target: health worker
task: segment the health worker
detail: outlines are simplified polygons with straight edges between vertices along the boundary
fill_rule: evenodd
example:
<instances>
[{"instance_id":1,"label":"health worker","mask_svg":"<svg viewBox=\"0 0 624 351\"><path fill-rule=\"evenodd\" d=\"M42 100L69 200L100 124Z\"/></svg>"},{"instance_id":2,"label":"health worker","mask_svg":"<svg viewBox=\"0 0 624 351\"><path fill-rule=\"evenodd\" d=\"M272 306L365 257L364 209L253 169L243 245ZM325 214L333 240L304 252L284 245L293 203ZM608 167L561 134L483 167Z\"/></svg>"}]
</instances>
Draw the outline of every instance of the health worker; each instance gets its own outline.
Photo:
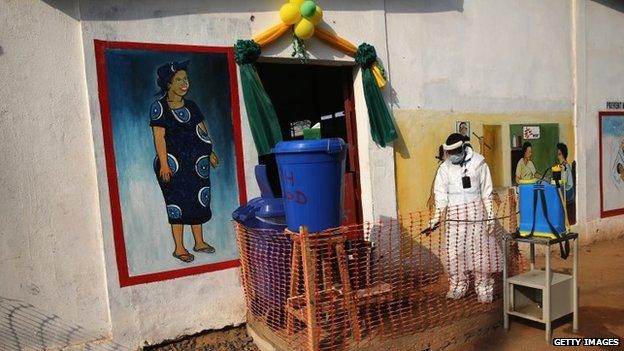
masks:
<instances>
[{"instance_id":1,"label":"health worker","mask_svg":"<svg viewBox=\"0 0 624 351\"><path fill-rule=\"evenodd\" d=\"M492 198L493 186L489 168L483 156L475 152L465 137L458 133L453 133L447 139L443 147L448 156L438 169L434 183L435 205L436 209L429 228L434 228L444 221L444 227L449 280L449 289L446 298L459 299L465 295L469 287L470 271L475 278L475 290L479 303L489 303L493 301L494 291L494 280L491 275L502 270L502 256L499 241L493 233L495 221Z\"/></svg>"}]
</instances>

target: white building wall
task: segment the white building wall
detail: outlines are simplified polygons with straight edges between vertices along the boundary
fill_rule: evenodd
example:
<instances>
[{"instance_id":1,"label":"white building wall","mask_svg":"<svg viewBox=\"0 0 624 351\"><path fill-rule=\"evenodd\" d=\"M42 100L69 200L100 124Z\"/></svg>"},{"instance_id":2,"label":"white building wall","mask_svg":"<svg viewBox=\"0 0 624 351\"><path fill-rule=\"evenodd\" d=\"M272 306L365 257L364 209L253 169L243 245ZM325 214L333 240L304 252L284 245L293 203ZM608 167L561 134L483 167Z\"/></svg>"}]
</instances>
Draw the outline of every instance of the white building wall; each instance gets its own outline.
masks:
<instances>
[{"instance_id":1,"label":"white building wall","mask_svg":"<svg viewBox=\"0 0 624 351\"><path fill-rule=\"evenodd\" d=\"M425 2L403 0L386 2L390 76L395 99L396 108L404 110L422 109L427 110L474 112L565 111L572 111L572 81L571 2L567 0L464 0L446 0Z\"/></svg>"},{"instance_id":2,"label":"white building wall","mask_svg":"<svg viewBox=\"0 0 624 351\"><path fill-rule=\"evenodd\" d=\"M110 336L110 329L95 166L85 79L81 32L77 1L56 1L56 8L38 0L0 1L0 147L2 151L0 173L0 297L3 317L8 314L7 308L24 307L0 322L0 330L7 331L10 322L14 333L0 335L0 349L17 345L26 349L52 348L64 344L72 344ZM35 334L39 327L46 331L55 330L59 335ZM73 326L80 326L82 330L70 331Z\"/></svg>"},{"instance_id":3,"label":"white building wall","mask_svg":"<svg viewBox=\"0 0 624 351\"><path fill-rule=\"evenodd\" d=\"M585 26L585 34L577 37L581 59L586 63L579 67L579 94L578 133L581 143L584 160L579 176L584 180L585 191L584 208L587 226L585 230L591 240L611 238L624 235L624 216L619 216L600 219L599 156L599 122L598 112L606 110L606 101L624 101L624 37L619 34L624 33L624 5L621 1L599 0L578 0L579 26Z\"/></svg>"}]
</instances>

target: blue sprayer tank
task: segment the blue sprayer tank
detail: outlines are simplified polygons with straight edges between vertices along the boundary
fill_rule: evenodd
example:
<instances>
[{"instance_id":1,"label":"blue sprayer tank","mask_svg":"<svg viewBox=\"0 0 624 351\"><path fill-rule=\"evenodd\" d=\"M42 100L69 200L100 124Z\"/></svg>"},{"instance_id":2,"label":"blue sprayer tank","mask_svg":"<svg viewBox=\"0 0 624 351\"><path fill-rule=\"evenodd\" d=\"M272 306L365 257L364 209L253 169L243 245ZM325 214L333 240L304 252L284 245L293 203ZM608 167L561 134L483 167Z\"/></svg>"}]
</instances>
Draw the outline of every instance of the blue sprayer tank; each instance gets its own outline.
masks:
<instances>
[{"instance_id":1,"label":"blue sprayer tank","mask_svg":"<svg viewBox=\"0 0 624 351\"><path fill-rule=\"evenodd\" d=\"M538 181L534 182L527 182L519 184L520 236L529 236L532 231L535 236L550 238L553 239L566 233L565 216L564 208L556 186L543 181ZM554 234L546 218L548 218L558 235ZM546 217L543 206L543 202L546 202L546 211L549 217ZM534 198L537 191L537 199ZM543 195L545 201L541 199Z\"/></svg>"},{"instance_id":2,"label":"blue sprayer tank","mask_svg":"<svg viewBox=\"0 0 624 351\"><path fill-rule=\"evenodd\" d=\"M341 224L342 212L343 178L345 168L346 148L345 142L340 137L314 140L303 140L280 142L274 147L277 162L285 209L287 227L292 231L299 231L300 225L307 225L309 232L319 232L331 228L337 227Z\"/></svg>"}]
</instances>

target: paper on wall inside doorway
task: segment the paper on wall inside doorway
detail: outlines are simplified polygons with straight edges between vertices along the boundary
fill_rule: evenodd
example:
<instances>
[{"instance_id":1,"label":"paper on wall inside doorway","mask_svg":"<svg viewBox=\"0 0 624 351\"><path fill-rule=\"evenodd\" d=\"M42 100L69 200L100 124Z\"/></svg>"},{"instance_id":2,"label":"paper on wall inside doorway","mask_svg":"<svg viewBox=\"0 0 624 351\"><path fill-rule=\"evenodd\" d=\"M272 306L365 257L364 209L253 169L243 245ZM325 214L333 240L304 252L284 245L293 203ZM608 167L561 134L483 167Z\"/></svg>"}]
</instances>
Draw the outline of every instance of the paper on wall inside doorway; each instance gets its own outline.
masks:
<instances>
[{"instance_id":1,"label":"paper on wall inside doorway","mask_svg":"<svg viewBox=\"0 0 624 351\"><path fill-rule=\"evenodd\" d=\"M538 126L524 126L523 129L523 139L527 140L534 139L539 139L540 137L540 127Z\"/></svg>"}]
</instances>

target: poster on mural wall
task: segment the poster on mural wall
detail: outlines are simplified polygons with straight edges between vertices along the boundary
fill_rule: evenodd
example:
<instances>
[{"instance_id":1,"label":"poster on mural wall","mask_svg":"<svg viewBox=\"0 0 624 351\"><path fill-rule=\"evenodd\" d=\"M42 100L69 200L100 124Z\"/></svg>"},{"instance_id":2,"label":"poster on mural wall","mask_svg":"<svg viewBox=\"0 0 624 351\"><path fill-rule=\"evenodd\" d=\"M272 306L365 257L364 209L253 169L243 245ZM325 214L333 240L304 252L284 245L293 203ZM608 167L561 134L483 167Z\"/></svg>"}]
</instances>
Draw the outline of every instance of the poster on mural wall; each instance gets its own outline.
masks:
<instances>
[{"instance_id":1,"label":"poster on mural wall","mask_svg":"<svg viewBox=\"0 0 624 351\"><path fill-rule=\"evenodd\" d=\"M624 214L624 113L606 112L601 112L599 117L600 119L600 166L601 200L601 217L607 217L617 215Z\"/></svg>"},{"instance_id":2,"label":"poster on mural wall","mask_svg":"<svg viewBox=\"0 0 624 351\"><path fill-rule=\"evenodd\" d=\"M96 41L99 95L117 264L121 286L145 283L239 266L238 255L231 219L231 212L245 201L243 166L235 66L231 48L224 48Z\"/></svg>"},{"instance_id":3,"label":"poster on mural wall","mask_svg":"<svg viewBox=\"0 0 624 351\"><path fill-rule=\"evenodd\" d=\"M468 121L456 121L455 126L455 132L461 134L466 137L470 137L470 122Z\"/></svg>"},{"instance_id":4,"label":"poster on mural wall","mask_svg":"<svg viewBox=\"0 0 624 351\"><path fill-rule=\"evenodd\" d=\"M524 126L523 129L523 139L528 140L532 140L539 139L541 134L539 126Z\"/></svg>"}]
</instances>

